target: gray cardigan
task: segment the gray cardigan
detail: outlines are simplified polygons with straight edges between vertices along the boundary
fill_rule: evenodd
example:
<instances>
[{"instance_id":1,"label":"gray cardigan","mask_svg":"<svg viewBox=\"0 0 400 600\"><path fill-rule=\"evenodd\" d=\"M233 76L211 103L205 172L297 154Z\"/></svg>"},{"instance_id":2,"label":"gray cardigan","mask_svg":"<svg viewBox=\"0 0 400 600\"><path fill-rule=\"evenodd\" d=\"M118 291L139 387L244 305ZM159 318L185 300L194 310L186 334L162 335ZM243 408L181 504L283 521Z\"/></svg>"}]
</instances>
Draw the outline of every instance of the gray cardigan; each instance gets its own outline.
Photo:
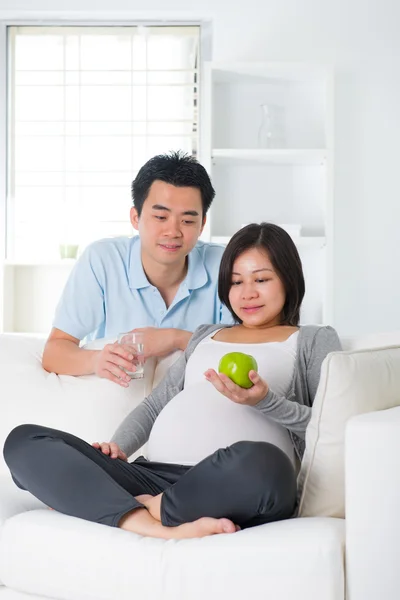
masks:
<instances>
[{"instance_id":1,"label":"gray cardigan","mask_svg":"<svg viewBox=\"0 0 400 600\"><path fill-rule=\"evenodd\" d=\"M305 445L304 441L305 433L311 414L311 409L319 383L322 362L329 352L341 350L340 340L335 330L328 326L305 325L299 328L295 369L287 397L279 396L270 389L265 398L254 407L272 420L288 429L297 455L301 460ZM202 325L195 330L184 353L172 366L161 382L141 404L129 413L112 437L111 441L116 442L128 457L142 447L147 441L156 418L169 401L183 389L187 361L201 340L214 331L222 327L218 325Z\"/></svg>"}]
</instances>

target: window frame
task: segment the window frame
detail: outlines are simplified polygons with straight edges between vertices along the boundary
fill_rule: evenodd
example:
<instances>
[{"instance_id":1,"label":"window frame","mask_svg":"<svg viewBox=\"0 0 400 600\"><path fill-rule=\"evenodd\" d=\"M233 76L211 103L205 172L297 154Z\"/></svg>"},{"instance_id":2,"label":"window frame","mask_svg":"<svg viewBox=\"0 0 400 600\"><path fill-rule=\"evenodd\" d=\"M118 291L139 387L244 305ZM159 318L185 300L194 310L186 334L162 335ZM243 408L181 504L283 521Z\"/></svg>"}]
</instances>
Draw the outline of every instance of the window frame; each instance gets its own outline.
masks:
<instances>
[{"instance_id":1,"label":"window frame","mask_svg":"<svg viewBox=\"0 0 400 600\"><path fill-rule=\"evenodd\" d=\"M78 26L96 27L175 26L179 27L194 26L199 27L200 31L199 46L199 65L200 81L204 62L211 59L211 22L201 19L171 19L166 15L165 19L149 20L136 19L132 18L125 20L109 18L89 19L62 18L32 19L10 19L0 20L0 266L6 259L7 263L13 262L14 257L8 255L10 245L9 241L14 235L14 222L12 214L12 206L7 201L7 197L10 179L8 158L11 154L8 147L9 134L8 115L9 97L10 91L8 83L8 75L10 62L8 38L8 28L14 26L49 27L53 26L58 27ZM201 93L198 99L198 120L200 124L202 117ZM202 128L199 124L199 149L202 144ZM3 277L0 277L0 300L3 295Z\"/></svg>"}]
</instances>

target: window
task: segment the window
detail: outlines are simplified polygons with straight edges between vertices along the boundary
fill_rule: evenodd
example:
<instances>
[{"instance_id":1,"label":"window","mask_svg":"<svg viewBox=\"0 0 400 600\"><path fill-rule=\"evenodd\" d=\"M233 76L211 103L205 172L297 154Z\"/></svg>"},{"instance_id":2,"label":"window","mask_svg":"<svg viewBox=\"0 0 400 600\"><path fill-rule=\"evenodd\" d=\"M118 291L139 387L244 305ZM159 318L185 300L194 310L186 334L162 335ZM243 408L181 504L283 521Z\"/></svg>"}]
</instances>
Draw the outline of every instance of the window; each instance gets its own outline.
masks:
<instances>
[{"instance_id":1,"label":"window","mask_svg":"<svg viewBox=\"0 0 400 600\"><path fill-rule=\"evenodd\" d=\"M19 27L8 27L9 51L8 170L7 212L8 216L7 257L16 260L50 260L59 258L59 244L79 244L81 249L92 241L104 237L132 234L129 217L131 183L138 170L154 154L180 149L196 156L198 144L198 68L200 28L195 26Z\"/></svg>"}]
</instances>

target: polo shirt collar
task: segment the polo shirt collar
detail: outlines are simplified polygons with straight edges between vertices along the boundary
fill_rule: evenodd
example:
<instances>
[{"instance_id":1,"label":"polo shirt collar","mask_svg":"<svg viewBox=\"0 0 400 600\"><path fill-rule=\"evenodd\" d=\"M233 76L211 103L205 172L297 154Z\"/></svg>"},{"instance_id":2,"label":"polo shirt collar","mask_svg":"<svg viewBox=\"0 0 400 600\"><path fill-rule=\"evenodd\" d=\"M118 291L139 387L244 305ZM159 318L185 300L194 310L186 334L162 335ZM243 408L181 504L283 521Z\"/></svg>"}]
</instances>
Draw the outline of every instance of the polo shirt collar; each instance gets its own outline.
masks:
<instances>
[{"instance_id":1,"label":"polo shirt collar","mask_svg":"<svg viewBox=\"0 0 400 600\"><path fill-rule=\"evenodd\" d=\"M147 278L143 268L141 257L141 243L139 235L132 237L130 254L129 275L129 287L132 289L138 289L150 286L151 285Z\"/></svg>"},{"instance_id":2,"label":"polo shirt collar","mask_svg":"<svg viewBox=\"0 0 400 600\"><path fill-rule=\"evenodd\" d=\"M129 287L132 289L138 289L147 287L151 285L147 278L142 265L141 256L141 242L139 236L133 236L132 241L130 254L129 277ZM186 285L188 290L198 289L204 286L208 281L208 274L198 248L196 247L188 254L188 271L185 280Z\"/></svg>"},{"instance_id":3,"label":"polo shirt collar","mask_svg":"<svg viewBox=\"0 0 400 600\"><path fill-rule=\"evenodd\" d=\"M204 262L199 250L196 246L188 255L188 270L185 281L187 286L187 289L191 290L200 288L204 286L208 281L208 274L204 264Z\"/></svg>"}]
</instances>

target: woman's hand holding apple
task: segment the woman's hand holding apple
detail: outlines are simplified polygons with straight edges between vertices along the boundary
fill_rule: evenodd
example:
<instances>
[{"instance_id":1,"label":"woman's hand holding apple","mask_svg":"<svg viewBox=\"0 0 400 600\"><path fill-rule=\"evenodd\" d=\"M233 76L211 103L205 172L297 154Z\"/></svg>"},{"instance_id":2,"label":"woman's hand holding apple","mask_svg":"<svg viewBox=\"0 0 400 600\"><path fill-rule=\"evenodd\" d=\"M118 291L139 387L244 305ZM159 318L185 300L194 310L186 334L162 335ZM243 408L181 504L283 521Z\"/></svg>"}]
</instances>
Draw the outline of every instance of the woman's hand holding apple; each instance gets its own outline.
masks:
<instances>
[{"instance_id":1,"label":"woman's hand holding apple","mask_svg":"<svg viewBox=\"0 0 400 600\"><path fill-rule=\"evenodd\" d=\"M269 387L266 381L262 379L256 371L252 370L247 374L253 384L251 388L246 389L236 384L226 375L222 373L218 373L213 369L208 369L204 374L206 379L211 382L218 391L232 401L239 404L254 406L260 402L267 395Z\"/></svg>"}]
</instances>

